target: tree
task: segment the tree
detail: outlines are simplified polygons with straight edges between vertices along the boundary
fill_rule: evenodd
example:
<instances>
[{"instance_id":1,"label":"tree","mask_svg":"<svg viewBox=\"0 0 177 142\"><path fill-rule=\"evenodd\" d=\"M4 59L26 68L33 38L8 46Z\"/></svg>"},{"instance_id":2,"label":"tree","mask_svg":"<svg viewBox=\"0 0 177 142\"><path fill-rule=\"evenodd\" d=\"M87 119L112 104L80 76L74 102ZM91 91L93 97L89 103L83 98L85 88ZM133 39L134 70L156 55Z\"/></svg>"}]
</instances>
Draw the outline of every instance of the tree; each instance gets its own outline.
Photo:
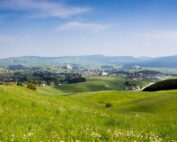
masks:
<instances>
[{"instance_id":1,"label":"tree","mask_svg":"<svg viewBox=\"0 0 177 142\"><path fill-rule=\"evenodd\" d=\"M21 82L17 82L17 86L23 86L23 83Z\"/></svg>"},{"instance_id":2,"label":"tree","mask_svg":"<svg viewBox=\"0 0 177 142\"><path fill-rule=\"evenodd\" d=\"M27 89L28 88L32 90L36 90L36 85L31 83L28 83L27 85Z\"/></svg>"},{"instance_id":3,"label":"tree","mask_svg":"<svg viewBox=\"0 0 177 142\"><path fill-rule=\"evenodd\" d=\"M129 81L125 81L125 85L128 86L130 85L130 82Z\"/></svg>"}]
</instances>

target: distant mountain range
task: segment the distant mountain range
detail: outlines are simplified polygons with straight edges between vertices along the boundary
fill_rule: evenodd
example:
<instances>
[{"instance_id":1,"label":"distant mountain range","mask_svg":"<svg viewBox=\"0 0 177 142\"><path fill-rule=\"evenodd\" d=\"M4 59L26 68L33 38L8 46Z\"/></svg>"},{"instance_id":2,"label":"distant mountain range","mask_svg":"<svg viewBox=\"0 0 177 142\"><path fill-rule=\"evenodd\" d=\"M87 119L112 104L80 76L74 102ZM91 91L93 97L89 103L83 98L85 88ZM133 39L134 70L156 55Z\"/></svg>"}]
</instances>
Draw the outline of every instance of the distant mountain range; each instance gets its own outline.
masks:
<instances>
[{"instance_id":1,"label":"distant mountain range","mask_svg":"<svg viewBox=\"0 0 177 142\"><path fill-rule=\"evenodd\" d=\"M162 67L167 68L165 67L172 68L177 68L177 56L167 56L169 57L165 57L153 58L142 61L137 62L133 63L133 65L138 65L144 67ZM131 62L130 65L132 65L132 64Z\"/></svg>"},{"instance_id":2,"label":"distant mountain range","mask_svg":"<svg viewBox=\"0 0 177 142\"><path fill-rule=\"evenodd\" d=\"M16 57L1 59L0 60L0 66L17 65L17 64L28 65L44 65L61 64L65 63L84 64L112 64L129 66L138 65L144 67L162 67L177 68L177 56L171 56L165 57L153 58L145 57L137 58L130 56L113 56L93 55L88 55L86 56L71 56L51 57L44 57L32 56Z\"/></svg>"}]
</instances>

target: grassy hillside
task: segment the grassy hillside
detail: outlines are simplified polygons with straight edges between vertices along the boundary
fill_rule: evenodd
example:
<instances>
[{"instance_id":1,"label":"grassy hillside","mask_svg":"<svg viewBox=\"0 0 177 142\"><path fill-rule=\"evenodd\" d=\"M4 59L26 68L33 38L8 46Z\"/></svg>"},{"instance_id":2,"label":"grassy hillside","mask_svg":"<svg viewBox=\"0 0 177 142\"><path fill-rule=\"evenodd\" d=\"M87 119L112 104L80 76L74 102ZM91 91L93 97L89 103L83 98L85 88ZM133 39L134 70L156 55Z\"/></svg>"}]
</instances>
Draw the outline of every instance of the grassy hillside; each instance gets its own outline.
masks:
<instances>
[{"instance_id":1,"label":"grassy hillside","mask_svg":"<svg viewBox=\"0 0 177 142\"><path fill-rule=\"evenodd\" d=\"M123 141L127 142L132 141L169 141L177 141L176 133L177 133L176 119L177 115L176 110L177 110L176 101L177 91L159 92L155 93L139 92L112 91L83 93L67 96L62 96L57 94L63 94L58 89L52 88L50 93L50 88L43 88L46 90L32 91L23 87L9 86L0 86L0 140L4 142L9 141L15 141L19 142L26 141L67 141L72 142L85 141L89 142L98 141ZM104 107L106 102L110 102L114 105L109 108ZM150 101L150 105L143 102ZM128 106L124 104L129 104Z\"/></svg>"},{"instance_id":2,"label":"grassy hillside","mask_svg":"<svg viewBox=\"0 0 177 142\"><path fill-rule=\"evenodd\" d=\"M114 81L89 81L87 82L82 83L70 84L66 84L58 87L56 87L60 90L66 93L72 93L87 92L93 91L108 90L124 90L125 86L123 85L123 81L118 82Z\"/></svg>"},{"instance_id":3,"label":"grassy hillside","mask_svg":"<svg viewBox=\"0 0 177 142\"><path fill-rule=\"evenodd\" d=\"M177 74L177 68L160 68L154 67L156 68L149 67L144 68L148 70L158 71L162 73L173 74Z\"/></svg>"},{"instance_id":4,"label":"grassy hillside","mask_svg":"<svg viewBox=\"0 0 177 142\"><path fill-rule=\"evenodd\" d=\"M87 78L87 80L88 81L79 83L71 84L65 84L61 86L56 87L56 88L64 93L72 93L89 92L95 91L110 90L125 90L126 87L129 87L125 85L125 79L120 77L93 77L91 78ZM134 83L138 86L145 86L150 83L147 81L134 81Z\"/></svg>"},{"instance_id":5,"label":"grassy hillside","mask_svg":"<svg viewBox=\"0 0 177 142\"><path fill-rule=\"evenodd\" d=\"M135 92L127 91L129 92L121 91L99 91L101 92L83 93L72 96L78 99L82 99L85 100L95 103L99 104L100 106L105 107L105 104L109 102L110 103L113 105L110 109L118 112L124 112L128 113L133 112L138 112L158 114L164 114L173 115L177 114L177 91L165 92L148 93L146 92Z\"/></svg>"}]
</instances>

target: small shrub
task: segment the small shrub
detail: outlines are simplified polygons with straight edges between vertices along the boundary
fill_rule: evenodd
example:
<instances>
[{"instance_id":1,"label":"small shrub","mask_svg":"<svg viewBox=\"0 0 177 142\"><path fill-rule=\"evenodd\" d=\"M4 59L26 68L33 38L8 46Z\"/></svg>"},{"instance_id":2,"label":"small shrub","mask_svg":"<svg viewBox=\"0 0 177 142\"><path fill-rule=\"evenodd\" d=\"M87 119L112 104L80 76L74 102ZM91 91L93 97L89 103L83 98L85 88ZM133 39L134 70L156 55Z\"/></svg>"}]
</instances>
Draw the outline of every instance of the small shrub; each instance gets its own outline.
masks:
<instances>
[{"instance_id":1,"label":"small shrub","mask_svg":"<svg viewBox=\"0 0 177 142\"><path fill-rule=\"evenodd\" d=\"M36 85L31 83L28 83L27 85L27 89L28 88L32 90L36 90Z\"/></svg>"},{"instance_id":2,"label":"small shrub","mask_svg":"<svg viewBox=\"0 0 177 142\"><path fill-rule=\"evenodd\" d=\"M17 82L17 86L23 86L23 83L19 82Z\"/></svg>"},{"instance_id":3,"label":"small shrub","mask_svg":"<svg viewBox=\"0 0 177 142\"><path fill-rule=\"evenodd\" d=\"M106 105L105 105L107 108L112 106L112 104L110 103L106 103Z\"/></svg>"}]
</instances>

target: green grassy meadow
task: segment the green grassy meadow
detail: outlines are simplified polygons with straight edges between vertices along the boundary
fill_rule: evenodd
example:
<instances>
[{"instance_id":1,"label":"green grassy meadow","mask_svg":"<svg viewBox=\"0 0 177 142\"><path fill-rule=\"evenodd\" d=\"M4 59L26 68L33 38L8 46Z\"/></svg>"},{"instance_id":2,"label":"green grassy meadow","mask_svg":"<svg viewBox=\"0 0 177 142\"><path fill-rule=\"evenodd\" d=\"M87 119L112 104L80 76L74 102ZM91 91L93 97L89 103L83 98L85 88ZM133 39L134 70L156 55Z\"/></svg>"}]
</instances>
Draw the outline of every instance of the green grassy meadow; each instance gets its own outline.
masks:
<instances>
[{"instance_id":1,"label":"green grassy meadow","mask_svg":"<svg viewBox=\"0 0 177 142\"><path fill-rule=\"evenodd\" d=\"M54 88L57 89L62 93L67 94L72 93L70 94L74 93L89 92L105 90L125 90L126 87L124 83L125 83L126 79L122 77L90 77L92 78L87 78L87 81L85 82L70 84L63 84L62 86L58 86ZM134 81L134 83L138 86L145 86L149 84L150 80L140 80L138 81Z\"/></svg>"},{"instance_id":2,"label":"green grassy meadow","mask_svg":"<svg viewBox=\"0 0 177 142\"><path fill-rule=\"evenodd\" d=\"M177 97L177 91L164 91L151 93L147 92L116 91L109 90L107 91L67 93L55 88L49 87L39 88L36 92L23 87L11 86L0 86L0 141L4 142L9 141L19 142L26 141L44 142L48 141L55 142L93 142L108 141L112 142L116 141L125 142L133 141L142 142L151 142L153 141L158 142L177 141ZM113 105L106 109L105 104L109 102Z\"/></svg>"}]
</instances>

